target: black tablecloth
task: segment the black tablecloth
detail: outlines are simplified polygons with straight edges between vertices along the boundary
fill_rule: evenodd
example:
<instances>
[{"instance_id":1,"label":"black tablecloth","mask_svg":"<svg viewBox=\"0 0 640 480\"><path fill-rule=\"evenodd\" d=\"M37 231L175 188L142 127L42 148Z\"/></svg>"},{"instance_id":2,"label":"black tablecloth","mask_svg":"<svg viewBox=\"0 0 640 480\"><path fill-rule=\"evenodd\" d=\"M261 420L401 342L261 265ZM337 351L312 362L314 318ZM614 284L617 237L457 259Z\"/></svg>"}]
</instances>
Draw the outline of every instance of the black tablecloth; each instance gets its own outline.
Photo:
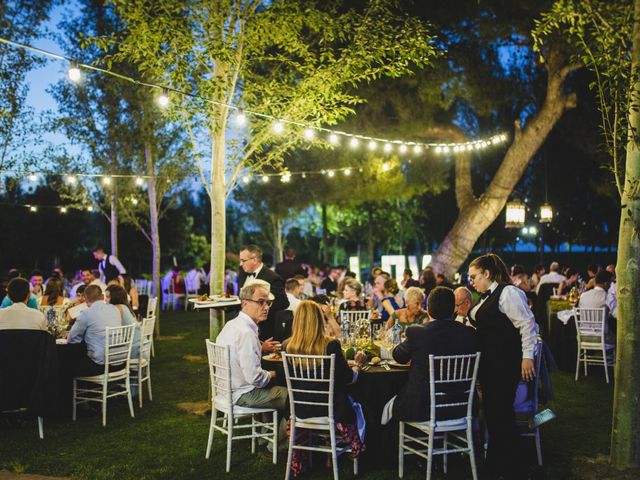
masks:
<instances>
[{"instance_id":1,"label":"black tablecloth","mask_svg":"<svg viewBox=\"0 0 640 480\"><path fill-rule=\"evenodd\" d=\"M557 365L559 369L569 372L575 372L576 366L577 351L576 328L575 321L572 316L566 325L559 320L556 312L549 312L549 338L548 343L550 347Z\"/></svg>"},{"instance_id":2,"label":"black tablecloth","mask_svg":"<svg viewBox=\"0 0 640 480\"><path fill-rule=\"evenodd\" d=\"M381 425L381 418L383 409L387 402L401 390L408 378L408 368L392 368L388 370L381 367L372 367L368 370L361 372L357 382L349 387L349 394L362 405L367 425L365 439L366 449L361 458L364 468L391 467L397 464L398 436L398 423L393 421L385 426Z\"/></svg>"}]
</instances>

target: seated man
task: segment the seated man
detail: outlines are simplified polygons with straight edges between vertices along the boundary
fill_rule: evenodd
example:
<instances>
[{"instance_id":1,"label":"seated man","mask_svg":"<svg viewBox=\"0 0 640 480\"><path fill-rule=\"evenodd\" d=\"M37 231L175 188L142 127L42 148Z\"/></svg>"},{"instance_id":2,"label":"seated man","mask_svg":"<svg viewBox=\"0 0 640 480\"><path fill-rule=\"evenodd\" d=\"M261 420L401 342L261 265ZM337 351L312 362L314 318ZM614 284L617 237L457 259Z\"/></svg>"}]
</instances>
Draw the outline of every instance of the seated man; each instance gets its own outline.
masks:
<instances>
[{"instance_id":1,"label":"seated man","mask_svg":"<svg viewBox=\"0 0 640 480\"><path fill-rule=\"evenodd\" d=\"M391 417L400 421L425 421L429 419L429 354L438 356L472 354L479 350L475 332L473 329L453 320L455 307L455 298L452 290L445 287L436 287L430 293L427 300L427 311L431 320L426 324L410 326L406 330L406 339L392 350L393 357L397 362L406 364L411 361L408 380L401 392L387 403L383 412L383 424L388 423Z\"/></svg>"},{"instance_id":2,"label":"seated man","mask_svg":"<svg viewBox=\"0 0 640 480\"><path fill-rule=\"evenodd\" d=\"M304 281L301 281L297 278L293 277L286 280L285 285L285 289L286 295L289 301L289 305L286 309L295 313L298 306L301 302L301 297L303 292L304 286Z\"/></svg>"},{"instance_id":3,"label":"seated man","mask_svg":"<svg viewBox=\"0 0 640 480\"><path fill-rule=\"evenodd\" d=\"M269 291L259 283L251 283L240 290L241 310L237 317L226 323L216 340L217 344L229 346L230 352L232 401L239 406L254 407L274 408L281 412L285 411L287 396L286 387L270 385L275 376L275 371L267 371L262 369L261 364L262 348L258 335L258 324L266 320L270 306L272 302L269 298Z\"/></svg>"},{"instance_id":4,"label":"seated man","mask_svg":"<svg viewBox=\"0 0 640 480\"><path fill-rule=\"evenodd\" d=\"M31 292L30 293L27 304L28 307L33 309L38 310L38 300L36 296ZM22 278L18 270L14 269L11 269L8 274L7 279L9 282L15 278ZM2 300L0 308L4 308L9 307L13 303L7 294ZM30 283L29 286L31 288Z\"/></svg>"},{"instance_id":5,"label":"seated man","mask_svg":"<svg viewBox=\"0 0 640 480\"><path fill-rule=\"evenodd\" d=\"M580 308L606 308L606 314L604 328L608 343L615 343L615 335L609 333L608 317L613 315L616 311L615 298L607 292L610 288L613 276L608 270L600 270L595 277L595 287L582 293L577 306Z\"/></svg>"},{"instance_id":6,"label":"seated man","mask_svg":"<svg viewBox=\"0 0 640 480\"><path fill-rule=\"evenodd\" d=\"M73 360L67 365L69 372L73 376L97 375L104 372L106 328L123 326L120 314L115 306L104 302L104 296L101 288L97 285L88 285L84 292L86 303L89 308L80 313L68 334L68 344L86 345L86 353L84 348L76 350Z\"/></svg>"},{"instance_id":7,"label":"seated man","mask_svg":"<svg viewBox=\"0 0 640 480\"><path fill-rule=\"evenodd\" d=\"M471 308L473 304L473 300L471 291L465 287L459 287L454 290L455 304L455 320L465 325L470 326L469 318L468 313Z\"/></svg>"},{"instance_id":8,"label":"seated man","mask_svg":"<svg viewBox=\"0 0 640 480\"><path fill-rule=\"evenodd\" d=\"M19 277L11 279L7 287L8 298L13 303L6 308L0 309L0 330L11 329L42 330L47 331L47 325L43 313L27 306L31 295L29 282L25 279Z\"/></svg>"}]
</instances>

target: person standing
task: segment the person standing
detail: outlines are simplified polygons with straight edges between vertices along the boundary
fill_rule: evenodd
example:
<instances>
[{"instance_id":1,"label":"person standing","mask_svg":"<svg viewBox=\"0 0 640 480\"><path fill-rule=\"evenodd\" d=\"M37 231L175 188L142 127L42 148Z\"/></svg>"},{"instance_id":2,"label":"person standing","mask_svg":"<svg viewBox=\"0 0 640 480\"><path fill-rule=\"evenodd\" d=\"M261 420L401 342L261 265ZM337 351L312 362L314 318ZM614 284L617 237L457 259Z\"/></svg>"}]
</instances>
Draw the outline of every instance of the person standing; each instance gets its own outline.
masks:
<instances>
[{"instance_id":1,"label":"person standing","mask_svg":"<svg viewBox=\"0 0 640 480\"><path fill-rule=\"evenodd\" d=\"M105 252L103 246L99 246L94 249L93 254L94 258L99 261L98 267L100 274L100 278L103 283L107 284L112 280L117 279L122 274L128 273L118 258Z\"/></svg>"},{"instance_id":2,"label":"person standing","mask_svg":"<svg viewBox=\"0 0 640 480\"><path fill-rule=\"evenodd\" d=\"M295 277L296 275L300 275L304 278L307 278L307 273L300 263L295 260L295 251L289 247L285 252L284 261L276 264L275 268L275 272L282 278L286 280Z\"/></svg>"},{"instance_id":3,"label":"person standing","mask_svg":"<svg viewBox=\"0 0 640 480\"><path fill-rule=\"evenodd\" d=\"M473 260L469 268L469 276L472 286L482 295L480 300L469 312L472 323L476 326L482 355L480 364L479 375L484 411L489 437L489 443L486 464L488 472L508 479L520 479L518 445L519 439L514 408L515 393L521 377L526 382L535 379L534 354L538 331L534 316L528 305L525 293L511 284L507 268L501 258L494 254L485 254Z\"/></svg>"},{"instance_id":4,"label":"person standing","mask_svg":"<svg viewBox=\"0 0 640 480\"><path fill-rule=\"evenodd\" d=\"M241 249L239 256L240 266L241 267L238 275L238 287L241 291L249 277L265 281L270 284L270 293L275 297L269 310L267 319L259 323L260 337L261 340L268 340L273 337L275 324L275 318L276 312L284 310L289 306L289 301L286 295L283 280L279 275L264 265L262 261L262 251L257 245L247 245Z\"/></svg>"}]
</instances>

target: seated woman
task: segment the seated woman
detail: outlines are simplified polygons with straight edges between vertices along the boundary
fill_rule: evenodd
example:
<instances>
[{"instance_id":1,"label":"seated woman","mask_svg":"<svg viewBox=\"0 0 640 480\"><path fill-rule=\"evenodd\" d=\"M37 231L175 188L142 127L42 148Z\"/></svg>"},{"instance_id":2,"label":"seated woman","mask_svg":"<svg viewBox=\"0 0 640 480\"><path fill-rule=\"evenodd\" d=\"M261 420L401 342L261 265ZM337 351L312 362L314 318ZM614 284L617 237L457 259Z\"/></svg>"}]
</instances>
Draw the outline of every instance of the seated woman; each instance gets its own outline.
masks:
<instances>
[{"instance_id":1,"label":"seated woman","mask_svg":"<svg viewBox=\"0 0 640 480\"><path fill-rule=\"evenodd\" d=\"M511 267L510 277L512 284L525 292L529 292L531 289L530 280L528 275L525 271L523 266L516 264Z\"/></svg>"},{"instance_id":2,"label":"seated woman","mask_svg":"<svg viewBox=\"0 0 640 480\"><path fill-rule=\"evenodd\" d=\"M416 324L421 324L428 320L428 313L422 308L425 297L423 290L418 287L410 287L405 292L405 296L406 308L395 310L390 315L390 317L386 323L385 328L388 329L392 327L397 319L404 331L408 326Z\"/></svg>"},{"instance_id":3,"label":"seated woman","mask_svg":"<svg viewBox=\"0 0 640 480\"><path fill-rule=\"evenodd\" d=\"M141 333L140 323L136 319L127 299L127 294L123 287L119 285L109 285L105 292L105 301L115 306L121 314L122 326L135 325L131 353L130 358L139 358L139 352Z\"/></svg>"},{"instance_id":4,"label":"seated woman","mask_svg":"<svg viewBox=\"0 0 640 480\"><path fill-rule=\"evenodd\" d=\"M571 290L574 286L578 287L578 283L579 273L575 269L571 268L567 268L565 272L566 279L562 281L559 285L557 295L567 295Z\"/></svg>"},{"instance_id":5,"label":"seated woman","mask_svg":"<svg viewBox=\"0 0 640 480\"><path fill-rule=\"evenodd\" d=\"M399 293L399 288L396 280L391 278L385 281L384 286L384 294L381 303L382 307L381 318L383 325L387 323L392 313L400 309L405 307L405 300Z\"/></svg>"},{"instance_id":6,"label":"seated woman","mask_svg":"<svg viewBox=\"0 0 640 480\"><path fill-rule=\"evenodd\" d=\"M129 302L134 314L138 314L139 304L139 297L137 289L129 274L126 273L119 276L120 280L120 285L124 288L126 293L127 293Z\"/></svg>"},{"instance_id":7,"label":"seated woman","mask_svg":"<svg viewBox=\"0 0 640 480\"><path fill-rule=\"evenodd\" d=\"M320 294L312 297L310 300L318 304L323 314L324 325L326 334L334 337L339 338L341 334L340 326L336 320L331 308L331 299L326 295Z\"/></svg>"},{"instance_id":8,"label":"seated woman","mask_svg":"<svg viewBox=\"0 0 640 480\"><path fill-rule=\"evenodd\" d=\"M354 367L349 366L343 355L340 342L331 336L326 335L322 310L316 302L310 301L302 301L295 312L292 328L292 334L286 346L286 352L290 354L315 355L330 355L335 354L334 395L334 416L338 440L351 446L353 456L357 457L365 448L360 438L356 421L356 414L353 408L351 399L347 395L346 387L357 380L360 367L366 360L366 355L362 352L357 353L355 359L356 363ZM301 404L296 404L296 417L302 419L321 416L328 416L327 407ZM309 459L307 451L299 450L293 450L293 456L291 466L294 475L298 475L304 471ZM307 394L303 401L320 402L327 399L325 395ZM305 382L304 389L311 390L323 388L323 383ZM295 434L300 435L307 432L299 431ZM302 388L294 383L293 388Z\"/></svg>"},{"instance_id":9,"label":"seated woman","mask_svg":"<svg viewBox=\"0 0 640 480\"><path fill-rule=\"evenodd\" d=\"M361 298L363 288L361 283L357 280L353 278L346 278L344 282L343 299L339 306L339 311L367 310L364 302Z\"/></svg>"},{"instance_id":10,"label":"seated woman","mask_svg":"<svg viewBox=\"0 0 640 480\"><path fill-rule=\"evenodd\" d=\"M59 306L63 306L70 302L64 295L63 282L58 278L51 277L49 278L43 295L40 300L40 307L52 306L50 307Z\"/></svg>"}]
</instances>

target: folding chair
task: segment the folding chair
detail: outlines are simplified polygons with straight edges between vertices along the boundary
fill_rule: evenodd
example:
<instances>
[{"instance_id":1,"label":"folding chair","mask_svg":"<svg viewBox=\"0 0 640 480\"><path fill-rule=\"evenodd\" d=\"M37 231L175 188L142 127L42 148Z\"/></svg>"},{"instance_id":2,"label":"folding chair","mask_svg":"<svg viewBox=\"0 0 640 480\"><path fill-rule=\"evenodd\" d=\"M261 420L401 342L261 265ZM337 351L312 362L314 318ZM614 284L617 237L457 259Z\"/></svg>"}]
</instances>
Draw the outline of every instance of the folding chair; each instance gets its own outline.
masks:
<instances>
[{"instance_id":1,"label":"folding chair","mask_svg":"<svg viewBox=\"0 0 640 480\"><path fill-rule=\"evenodd\" d=\"M587 376L587 365L604 365L606 383L609 383L608 365L615 365L615 351L616 345L605 343L605 332L606 308L602 308L575 308L575 315L577 342L577 359L575 380L577 381L579 376L580 362L583 362L584 368L584 375ZM589 351L601 353L601 356L589 356Z\"/></svg>"},{"instance_id":2,"label":"folding chair","mask_svg":"<svg viewBox=\"0 0 640 480\"><path fill-rule=\"evenodd\" d=\"M534 352L535 377L533 381L528 383L524 383L524 387L522 380L519 387L527 388L527 397L518 403L517 397L514 406L515 413L526 416L526 421L518 421L518 425L527 429L520 433L520 436L527 437L534 437L536 449L538 465L543 466L541 443L540 430L539 426L530 431L527 421L538 413L539 403L539 384L543 342L539 339Z\"/></svg>"},{"instance_id":3,"label":"folding chair","mask_svg":"<svg viewBox=\"0 0 640 480\"><path fill-rule=\"evenodd\" d=\"M151 348L153 340L153 336L155 325L155 316L143 319L141 329L139 352L138 358L131 359L130 364L131 372L130 374L131 380L138 384L139 405L141 409L143 405L143 385L146 381L148 389L149 399L152 402L151 372L150 368L151 354Z\"/></svg>"}]
</instances>

